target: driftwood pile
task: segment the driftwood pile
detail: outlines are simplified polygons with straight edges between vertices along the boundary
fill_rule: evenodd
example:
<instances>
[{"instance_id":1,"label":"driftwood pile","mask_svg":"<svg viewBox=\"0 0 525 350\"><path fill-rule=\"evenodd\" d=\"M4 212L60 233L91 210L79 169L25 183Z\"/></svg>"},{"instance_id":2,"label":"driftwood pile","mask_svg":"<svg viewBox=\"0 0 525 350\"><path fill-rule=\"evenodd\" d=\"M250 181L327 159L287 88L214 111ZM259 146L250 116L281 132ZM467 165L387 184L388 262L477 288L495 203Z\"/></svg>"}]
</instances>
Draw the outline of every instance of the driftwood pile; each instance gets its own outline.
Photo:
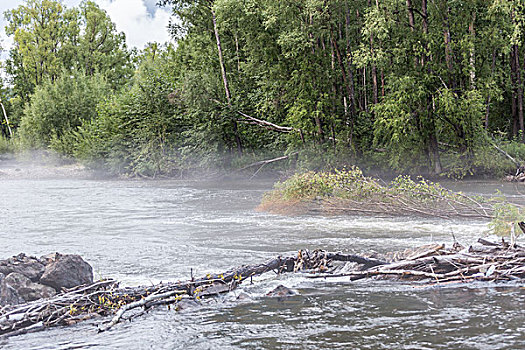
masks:
<instances>
[{"instance_id":1,"label":"driftwood pile","mask_svg":"<svg viewBox=\"0 0 525 350\"><path fill-rule=\"evenodd\" d=\"M466 248L455 242L452 248L447 249L444 244L437 244L421 247L401 257L394 255L393 261L366 269L352 269L345 271L340 266L323 274L316 274L311 277L335 277L348 276L353 281L365 278L378 277L395 277L410 280L426 280L430 283L436 284L460 282L485 281L509 281L525 279L525 248L515 245L511 245L504 241L497 243L491 242L480 238L477 244Z\"/></svg>"},{"instance_id":2,"label":"driftwood pile","mask_svg":"<svg viewBox=\"0 0 525 350\"><path fill-rule=\"evenodd\" d=\"M252 278L268 272L279 274L287 272L304 273L307 277L322 278L348 276L351 281L366 278L393 277L410 280L424 280L432 284L455 282L486 281L504 281L525 279L525 248L503 242L495 243L480 239L478 244L465 248L456 243L450 248L440 245L425 246L420 249L380 258L376 258L317 250L313 251L302 250L295 256L273 258L262 264L242 266L232 269L220 274L209 274L204 277L146 287L120 287L116 281L110 280L102 281L72 289L48 299L43 299L20 305L7 306L0 309L0 335L7 337L40 330L57 325L70 325L90 318L102 316L113 316L109 322L99 325L99 332L106 331L122 320L130 320L142 314L152 307L160 305L169 305L176 309L183 308L207 298L231 291L247 280L253 283Z\"/></svg>"}]
</instances>

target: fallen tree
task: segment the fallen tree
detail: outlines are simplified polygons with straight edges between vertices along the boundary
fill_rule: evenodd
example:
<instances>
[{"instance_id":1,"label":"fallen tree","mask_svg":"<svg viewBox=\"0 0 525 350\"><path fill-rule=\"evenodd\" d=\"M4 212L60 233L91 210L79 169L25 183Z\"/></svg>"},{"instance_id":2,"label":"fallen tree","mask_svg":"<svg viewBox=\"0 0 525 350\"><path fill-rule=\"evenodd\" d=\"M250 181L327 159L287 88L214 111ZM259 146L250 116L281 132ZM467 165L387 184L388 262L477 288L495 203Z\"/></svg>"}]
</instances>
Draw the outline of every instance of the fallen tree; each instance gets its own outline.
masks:
<instances>
[{"instance_id":1,"label":"fallen tree","mask_svg":"<svg viewBox=\"0 0 525 350\"><path fill-rule=\"evenodd\" d=\"M332 172L308 172L294 175L285 181L275 185L274 189L265 195L258 209L264 211L280 214L303 214L307 213L379 215L390 216L414 216L448 218L458 217L494 219L495 215L495 206L500 203L494 199L489 199L478 196L468 196L462 193L448 190L439 185L420 178L416 182L407 176L399 176L387 184L378 179L364 176L360 169L355 167L344 170L336 170Z\"/></svg>"},{"instance_id":2,"label":"fallen tree","mask_svg":"<svg viewBox=\"0 0 525 350\"><path fill-rule=\"evenodd\" d=\"M113 316L110 321L99 325L99 332L107 331L123 320L135 318L151 308L160 305L171 305L176 309L184 306L185 302L198 303L204 299L232 291L247 280L253 281L253 277L270 272L277 274L289 273L302 273L311 278L347 277L352 281L367 278L397 278L410 281L424 280L433 285L454 282L521 280L525 278L525 249L514 244L490 242L480 239L479 244L465 248L456 243L449 250L443 245L433 245L387 257L372 257L319 250L300 250L296 256L283 257L279 256L260 264L240 266L218 274L209 274L197 279L193 277L186 281L166 283L145 287L122 287L114 280L99 281L90 285L77 287L50 298L38 300L21 305L4 306L0 311L0 335L7 337L40 330L59 325L69 325L95 317L106 316Z\"/></svg>"}]
</instances>

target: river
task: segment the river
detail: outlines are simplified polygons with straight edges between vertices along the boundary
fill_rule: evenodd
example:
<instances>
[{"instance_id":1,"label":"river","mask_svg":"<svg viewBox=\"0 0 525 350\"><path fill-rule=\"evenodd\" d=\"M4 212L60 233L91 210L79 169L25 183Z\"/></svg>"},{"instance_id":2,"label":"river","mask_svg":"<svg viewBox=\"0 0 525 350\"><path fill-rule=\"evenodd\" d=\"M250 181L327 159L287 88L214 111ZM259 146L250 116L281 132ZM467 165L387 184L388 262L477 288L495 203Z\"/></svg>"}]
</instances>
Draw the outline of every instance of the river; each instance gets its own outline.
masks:
<instances>
[{"instance_id":1,"label":"river","mask_svg":"<svg viewBox=\"0 0 525 350\"><path fill-rule=\"evenodd\" d=\"M453 234L462 244L472 243L488 229L486 221L464 220L434 220L414 218L328 217L314 216L286 217L257 212L255 208L264 192L272 187L272 181L228 181L206 182L178 181L134 181L62 179L58 180L0 178L0 257L8 257L22 252L38 256L56 251L81 254L94 268L96 278L112 277L127 285L141 285L189 278L191 268L197 276L223 271L237 265L260 262L272 256L293 254L301 248L336 250L356 253L370 251L386 252L436 242L451 243ZM268 274L258 278L254 284L244 283L240 289L197 308L178 312L164 308L154 310L130 322L120 323L109 332L98 334L95 329L101 319L16 337L0 342L2 349L302 349L308 348L321 349L525 349L525 290L523 284L476 284L459 286L425 287L412 283L365 280L350 282L346 279L314 280L291 274L279 276ZM492 194L498 188L516 200L522 196L514 185L489 182L448 183L450 187L470 193ZM299 294L285 300L263 297L279 283L291 288ZM235 299L242 291L251 297L240 302Z\"/></svg>"}]
</instances>

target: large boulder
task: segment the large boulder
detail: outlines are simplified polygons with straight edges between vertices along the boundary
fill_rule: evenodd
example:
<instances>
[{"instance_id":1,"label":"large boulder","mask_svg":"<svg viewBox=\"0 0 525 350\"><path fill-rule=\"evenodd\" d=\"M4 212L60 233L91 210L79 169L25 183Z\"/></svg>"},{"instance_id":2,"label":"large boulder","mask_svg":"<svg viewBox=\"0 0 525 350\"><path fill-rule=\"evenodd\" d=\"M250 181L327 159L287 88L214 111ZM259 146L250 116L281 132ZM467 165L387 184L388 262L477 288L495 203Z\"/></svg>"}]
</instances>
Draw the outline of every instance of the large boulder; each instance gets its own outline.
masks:
<instances>
[{"instance_id":1,"label":"large boulder","mask_svg":"<svg viewBox=\"0 0 525 350\"><path fill-rule=\"evenodd\" d=\"M44 273L40 279L40 283L53 287L58 292L62 291L63 288L70 288L85 284L89 284L93 283L93 271L91 266L78 255L64 255L56 253L47 265L46 265Z\"/></svg>"},{"instance_id":2,"label":"large boulder","mask_svg":"<svg viewBox=\"0 0 525 350\"><path fill-rule=\"evenodd\" d=\"M27 277L33 282L37 282L40 278L44 272L45 267L43 263L35 257L26 256L23 252L20 254L4 260L0 260L0 272L6 276L13 272L21 274Z\"/></svg>"},{"instance_id":3,"label":"large boulder","mask_svg":"<svg viewBox=\"0 0 525 350\"><path fill-rule=\"evenodd\" d=\"M14 272L4 277L0 285L0 302L2 305L23 303L43 298L48 298L55 295L56 291L51 287L40 284L34 283L27 277L17 272Z\"/></svg>"}]
</instances>

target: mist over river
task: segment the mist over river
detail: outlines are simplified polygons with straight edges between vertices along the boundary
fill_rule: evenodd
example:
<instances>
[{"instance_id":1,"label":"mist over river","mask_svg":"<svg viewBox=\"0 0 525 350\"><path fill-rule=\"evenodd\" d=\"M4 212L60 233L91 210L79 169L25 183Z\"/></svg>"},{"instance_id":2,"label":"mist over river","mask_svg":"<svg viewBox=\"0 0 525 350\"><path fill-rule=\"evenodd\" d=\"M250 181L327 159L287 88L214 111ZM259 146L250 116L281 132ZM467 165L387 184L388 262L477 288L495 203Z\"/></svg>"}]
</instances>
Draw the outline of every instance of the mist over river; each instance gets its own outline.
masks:
<instances>
[{"instance_id":1,"label":"mist over river","mask_svg":"<svg viewBox=\"0 0 525 350\"><path fill-rule=\"evenodd\" d=\"M224 271L234 266L260 262L277 255L291 255L303 248L359 253L372 251L383 252L404 249L434 242L452 243L452 233L461 244L471 244L488 229L487 221L345 216L326 217L316 216L285 217L255 211L263 193L273 186L272 180L234 181L143 181L63 179L18 179L14 177L0 177L0 257L5 258L22 252L38 256L55 251L80 254L94 267L95 278L114 278L126 285L141 285L189 278L191 268L196 276ZM132 321L119 324L108 332L97 334L96 324L106 320L97 319L70 326L14 337L0 342L1 349L301 349L307 348L322 349L514 349L525 348L525 290L523 284L475 284L459 286L423 287L415 283L367 280L351 282L347 279L311 280L300 274L277 275L267 274L257 278L254 284L245 283L237 290L194 309L177 312L161 306ZM522 190L514 185L495 182L465 182L444 184L448 187L471 194L494 194L498 188L514 201L522 201ZM299 294L283 301L263 296L279 284L292 288ZM251 297L240 302L235 299L242 291Z\"/></svg>"}]
</instances>

